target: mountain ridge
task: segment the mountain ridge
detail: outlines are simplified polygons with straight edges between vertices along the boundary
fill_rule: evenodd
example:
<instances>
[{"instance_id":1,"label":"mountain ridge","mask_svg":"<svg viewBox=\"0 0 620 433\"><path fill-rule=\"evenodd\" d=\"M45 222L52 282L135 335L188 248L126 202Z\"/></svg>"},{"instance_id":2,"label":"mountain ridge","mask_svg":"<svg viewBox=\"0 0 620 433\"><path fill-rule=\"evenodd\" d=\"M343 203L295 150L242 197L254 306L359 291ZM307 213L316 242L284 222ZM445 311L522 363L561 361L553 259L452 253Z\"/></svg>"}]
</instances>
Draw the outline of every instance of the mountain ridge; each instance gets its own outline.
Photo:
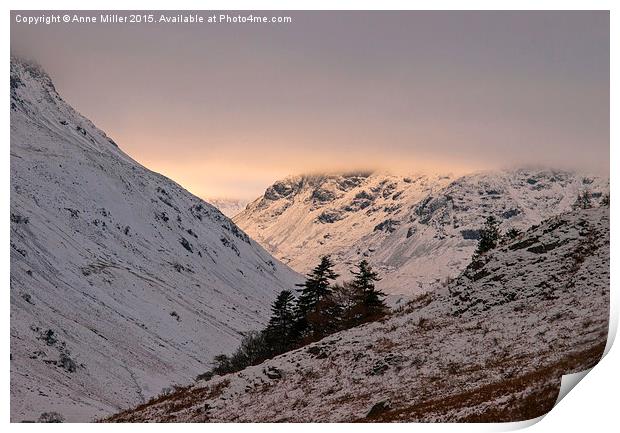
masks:
<instances>
[{"instance_id":1,"label":"mountain ridge","mask_svg":"<svg viewBox=\"0 0 620 433\"><path fill-rule=\"evenodd\" d=\"M511 228L524 229L549 217L570 210L580 192L589 190L595 203L609 191L609 179L560 170L542 169L514 169L503 171L482 171L467 175L396 175L367 172L362 174L294 176L276 182L235 217L234 221L274 255L302 274L311 269L321 255L332 255L340 273L344 275L361 259L368 259L385 276L379 286L388 293L414 295L426 290L433 283L446 278L453 278L463 270L476 247L478 234L487 216L493 215L500 221L502 230ZM403 292L402 287L412 280L420 284Z\"/></svg>"},{"instance_id":2,"label":"mountain ridge","mask_svg":"<svg viewBox=\"0 0 620 433\"><path fill-rule=\"evenodd\" d=\"M213 355L234 349L246 331L261 328L268 318L270 304L280 290L292 287L300 277L264 250L219 210L183 189L180 185L142 166L123 152L113 140L64 101L42 68L11 57L11 420L34 420L43 412L56 411L71 421L85 421L143 401L175 382L183 383L206 369Z\"/></svg>"}]
</instances>

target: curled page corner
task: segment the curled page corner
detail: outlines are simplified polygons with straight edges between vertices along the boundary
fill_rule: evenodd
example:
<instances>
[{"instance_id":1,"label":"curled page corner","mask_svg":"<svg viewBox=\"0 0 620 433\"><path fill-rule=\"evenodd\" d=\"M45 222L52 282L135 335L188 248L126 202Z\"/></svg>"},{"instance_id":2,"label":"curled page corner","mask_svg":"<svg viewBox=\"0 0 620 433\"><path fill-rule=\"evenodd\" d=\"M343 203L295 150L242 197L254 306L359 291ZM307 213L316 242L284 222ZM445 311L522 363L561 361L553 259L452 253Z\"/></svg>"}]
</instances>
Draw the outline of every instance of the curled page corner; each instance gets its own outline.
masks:
<instances>
[{"instance_id":1,"label":"curled page corner","mask_svg":"<svg viewBox=\"0 0 620 433\"><path fill-rule=\"evenodd\" d=\"M558 405L561 400L592 370L592 368L583 371L570 374L566 374L562 376L561 380L561 384L558 396L556 401L554 407Z\"/></svg>"},{"instance_id":2,"label":"curled page corner","mask_svg":"<svg viewBox=\"0 0 620 433\"><path fill-rule=\"evenodd\" d=\"M560 389L555 403L551 410L557 406L560 402L594 367L579 372L563 375L561 379ZM550 411L540 416L527 420L521 421L493 424L493 427L488 431L515 431L525 429L536 424L548 415Z\"/></svg>"},{"instance_id":3,"label":"curled page corner","mask_svg":"<svg viewBox=\"0 0 620 433\"><path fill-rule=\"evenodd\" d=\"M616 336L618 327L618 315L616 303L613 299L613 296L612 294L610 300L610 315L608 331L607 340L605 348L601 359L606 356L609 352L612 346L615 341Z\"/></svg>"}]
</instances>

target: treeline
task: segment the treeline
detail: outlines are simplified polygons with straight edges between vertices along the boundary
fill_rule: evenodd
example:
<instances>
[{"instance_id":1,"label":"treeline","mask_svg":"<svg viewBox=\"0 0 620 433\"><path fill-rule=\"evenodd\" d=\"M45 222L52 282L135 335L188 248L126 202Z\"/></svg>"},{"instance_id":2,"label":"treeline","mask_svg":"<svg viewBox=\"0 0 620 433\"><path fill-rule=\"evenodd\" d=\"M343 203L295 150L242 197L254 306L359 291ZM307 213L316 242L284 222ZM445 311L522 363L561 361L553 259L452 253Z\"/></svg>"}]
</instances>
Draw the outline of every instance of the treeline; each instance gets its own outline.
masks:
<instances>
[{"instance_id":1,"label":"treeline","mask_svg":"<svg viewBox=\"0 0 620 433\"><path fill-rule=\"evenodd\" d=\"M280 354L318 340L330 334L382 318L388 311L383 299L386 295L375 287L375 283L381 279L366 260L362 260L352 272L354 278L339 285L334 281L340 276L333 271L334 265L329 256L324 256L316 267L307 276L304 282L298 285L298 296L295 298L293 291L285 290L278 295L271 308L272 314L267 327L261 331L254 331L245 335L240 345L232 355L218 354L214 359L214 366L209 372L199 375L196 379L208 379L215 375L221 375L242 370L248 366L255 365Z\"/></svg>"}]
</instances>

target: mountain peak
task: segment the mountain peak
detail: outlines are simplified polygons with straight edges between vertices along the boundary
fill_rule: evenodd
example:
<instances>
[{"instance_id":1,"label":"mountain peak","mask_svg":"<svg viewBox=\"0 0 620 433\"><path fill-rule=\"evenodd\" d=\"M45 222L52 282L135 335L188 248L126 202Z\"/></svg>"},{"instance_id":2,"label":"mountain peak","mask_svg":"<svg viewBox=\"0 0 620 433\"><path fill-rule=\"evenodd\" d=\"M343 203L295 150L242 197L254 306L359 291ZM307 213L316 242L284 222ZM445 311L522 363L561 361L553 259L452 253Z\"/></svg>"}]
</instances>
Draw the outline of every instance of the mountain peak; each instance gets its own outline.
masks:
<instances>
[{"instance_id":1,"label":"mountain peak","mask_svg":"<svg viewBox=\"0 0 620 433\"><path fill-rule=\"evenodd\" d=\"M83 421L138 402L160 392L162 388L205 371L212 356L234 349L245 332L263 326L269 315L269 306L279 291L297 284L299 277L260 247L223 214L166 177L150 171L123 153L107 135L58 96L48 75L38 65L11 58L11 335L11 368L11 415L13 420L34 420L44 411L58 411L70 421Z\"/></svg>"},{"instance_id":2,"label":"mountain peak","mask_svg":"<svg viewBox=\"0 0 620 433\"><path fill-rule=\"evenodd\" d=\"M480 229L486 217L492 215L500 222L503 232L512 228L522 230L551 216L571 209L578 195L586 189L591 193L593 202L597 202L610 190L607 179L562 170L544 169L513 169L497 171L482 171L457 177L451 176L418 174L405 176L377 173L365 176L332 175L308 178L303 176L291 177L275 183L258 199L234 218L238 224L272 253L303 274L312 268L321 255L331 254L340 267L336 270L342 275L347 275L350 268L361 259L368 259L384 277L380 284L385 292L395 294L413 294L426 290L438 280L456 276L467 263L476 246Z\"/></svg>"},{"instance_id":3,"label":"mountain peak","mask_svg":"<svg viewBox=\"0 0 620 433\"><path fill-rule=\"evenodd\" d=\"M117 144L89 120L84 117L64 100L58 93L51 78L41 65L35 62L12 56L10 81L11 95L11 128L15 129L18 124L25 123L47 129L55 135L70 135L77 139L70 142L79 143L84 147L99 152L111 152L125 159L130 160L128 156L119 150ZM44 144L49 145L52 141Z\"/></svg>"},{"instance_id":4,"label":"mountain peak","mask_svg":"<svg viewBox=\"0 0 620 433\"><path fill-rule=\"evenodd\" d=\"M54 92L56 92L52 79L42 66L38 63L32 60L27 60L12 54L10 63L11 67L11 73L10 78L12 95L15 89L25 86L27 82L36 82L42 87Z\"/></svg>"}]
</instances>

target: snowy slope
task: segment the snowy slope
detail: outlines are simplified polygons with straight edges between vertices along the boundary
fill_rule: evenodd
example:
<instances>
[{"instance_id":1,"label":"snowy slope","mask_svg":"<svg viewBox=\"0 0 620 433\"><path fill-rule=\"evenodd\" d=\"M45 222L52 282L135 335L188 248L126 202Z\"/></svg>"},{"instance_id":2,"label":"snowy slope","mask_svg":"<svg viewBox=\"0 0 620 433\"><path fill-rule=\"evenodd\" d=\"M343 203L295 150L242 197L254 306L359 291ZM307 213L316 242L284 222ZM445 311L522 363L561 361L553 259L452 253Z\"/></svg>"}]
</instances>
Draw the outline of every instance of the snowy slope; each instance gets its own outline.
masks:
<instances>
[{"instance_id":1,"label":"snowy slope","mask_svg":"<svg viewBox=\"0 0 620 433\"><path fill-rule=\"evenodd\" d=\"M204 381L113 417L109 421L333 421L516 421L537 417L551 409L557 397L561 375L592 367L602 355L607 337L609 309L609 209L602 207L563 214L532 228L517 239L485 254L477 265L470 267L453 282L422 295L387 319L335 334L315 343L236 373Z\"/></svg>"},{"instance_id":2,"label":"snowy slope","mask_svg":"<svg viewBox=\"0 0 620 433\"><path fill-rule=\"evenodd\" d=\"M263 326L269 315L269 306L278 292L296 283L299 276L264 250L217 209L189 193L174 182L141 166L121 151L113 141L60 98L47 74L36 66L11 59L11 415L14 421L35 419L44 411L58 411L68 419L85 421L139 403L174 382L184 383L205 370L214 355L234 349L245 331Z\"/></svg>"},{"instance_id":3,"label":"snowy slope","mask_svg":"<svg viewBox=\"0 0 620 433\"><path fill-rule=\"evenodd\" d=\"M247 200L236 199L216 198L207 198L207 200L210 204L219 209L222 213L230 218L232 218L239 213L245 208L248 203Z\"/></svg>"},{"instance_id":4,"label":"snowy slope","mask_svg":"<svg viewBox=\"0 0 620 433\"><path fill-rule=\"evenodd\" d=\"M379 286L388 293L412 295L427 290L430 284L457 276L468 263L477 243L478 230L488 215L495 215L502 223L502 231L512 227L522 229L570 209L580 191L590 190L596 203L609 189L609 180L562 171L521 169L495 172L482 172L460 177L446 176L397 176L378 173L292 177L275 183L260 197L234 218L235 222L274 255L299 272L304 273L314 266L321 255L332 254L344 278L349 276L348 270L363 257L370 260L384 277Z\"/></svg>"}]
</instances>

